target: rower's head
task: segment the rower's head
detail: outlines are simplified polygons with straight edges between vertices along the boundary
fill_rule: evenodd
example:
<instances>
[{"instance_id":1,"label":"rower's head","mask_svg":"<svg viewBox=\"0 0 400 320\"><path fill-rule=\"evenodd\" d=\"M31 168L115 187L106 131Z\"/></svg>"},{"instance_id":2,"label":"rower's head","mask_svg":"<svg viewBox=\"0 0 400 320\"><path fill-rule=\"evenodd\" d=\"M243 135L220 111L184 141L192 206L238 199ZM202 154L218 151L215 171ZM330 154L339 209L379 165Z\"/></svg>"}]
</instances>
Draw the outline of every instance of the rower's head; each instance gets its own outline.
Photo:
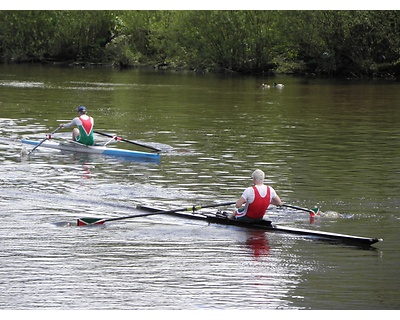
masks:
<instances>
[{"instance_id":1,"label":"rower's head","mask_svg":"<svg viewBox=\"0 0 400 320\"><path fill-rule=\"evenodd\" d=\"M252 174L252 177L254 181L256 184L259 183L263 183L263 182L265 178L265 173L261 170L260 169L256 169Z\"/></svg>"},{"instance_id":2,"label":"rower's head","mask_svg":"<svg viewBox=\"0 0 400 320\"><path fill-rule=\"evenodd\" d=\"M78 113L82 114L86 114L87 111L85 106L79 106L77 110Z\"/></svg>"}]
</instances>

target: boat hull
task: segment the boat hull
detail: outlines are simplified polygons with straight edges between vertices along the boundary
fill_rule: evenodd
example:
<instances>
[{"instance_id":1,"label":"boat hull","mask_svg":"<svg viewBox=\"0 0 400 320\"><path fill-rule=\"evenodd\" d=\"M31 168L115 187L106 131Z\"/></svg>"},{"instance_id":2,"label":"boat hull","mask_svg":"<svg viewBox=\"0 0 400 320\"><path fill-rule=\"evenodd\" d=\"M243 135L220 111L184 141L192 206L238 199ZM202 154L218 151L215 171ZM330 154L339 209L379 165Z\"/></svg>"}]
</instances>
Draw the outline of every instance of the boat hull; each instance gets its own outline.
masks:
<instances>
[{"instance_id":1,"label":"boat hull","mask_svg":"<svg viewBox=\"0 0 400 320\"><path fill-rule=\"evenodd\" d=\"M100 145L91 146L87 146L76 142L71 141L65 142L61 142L45 141L39 146L46 148L53 149L70 152L84 153L95 154L101 154L109 156L127 158L138 160L159 162L160 158L160 154L129 150L108 147ZM21 142L28 145L36 146L41 142L27 139L22 139Z\"/></svg>"},{"instance_id":2,"label":"boat hull","mask_svg":"<svg viewBox=\"0 0 400 320\"><path fill-rule=\"evenodd\" d=\"M351 245L362 246L370 246L375 243L379 242L384 240L377 238L372 238L348 235L346 234L334 233L322 231L296 228L276 225L271 223L271 221L265 220L255 223L251 223L228 219L225 214L217 213L193 213L171 212L166 212L166 213L180 218L202 220L208 223L213 223L226 225L230 225L252 229L271 231L278 232L295 234L303 236L316 238L322 240L329 240ZM138 208L153 212L160 211L160 209L153 208L145 206L139 206Z\"/></svg>"}]
</instances>

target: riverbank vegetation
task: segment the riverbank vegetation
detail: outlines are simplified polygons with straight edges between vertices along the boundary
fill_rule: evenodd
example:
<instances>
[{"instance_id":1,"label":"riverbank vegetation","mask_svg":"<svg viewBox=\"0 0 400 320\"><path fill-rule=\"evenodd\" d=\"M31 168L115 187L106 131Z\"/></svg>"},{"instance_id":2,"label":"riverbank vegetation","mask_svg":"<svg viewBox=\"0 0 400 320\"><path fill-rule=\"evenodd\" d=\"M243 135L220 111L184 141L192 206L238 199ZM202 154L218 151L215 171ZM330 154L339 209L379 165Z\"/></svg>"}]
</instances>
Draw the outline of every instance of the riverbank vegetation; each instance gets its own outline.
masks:
<instances>
[{"instance_id":1,"label":"riverbank vegetation","mask_svg":"<svg viewBox=\"0 0 400 320\"><path fill-rule=\"evenodd\" d=\"M194 70L201 72L228 72L264 74L274 73L313 74L320 76L374 77L397 78L400 73L400 11L395 11L0 11L0 61L4 63L17 62L36 62L51 63L113 65L123 67L152 66L156 68Z\"/></svg>"}]
</instances>

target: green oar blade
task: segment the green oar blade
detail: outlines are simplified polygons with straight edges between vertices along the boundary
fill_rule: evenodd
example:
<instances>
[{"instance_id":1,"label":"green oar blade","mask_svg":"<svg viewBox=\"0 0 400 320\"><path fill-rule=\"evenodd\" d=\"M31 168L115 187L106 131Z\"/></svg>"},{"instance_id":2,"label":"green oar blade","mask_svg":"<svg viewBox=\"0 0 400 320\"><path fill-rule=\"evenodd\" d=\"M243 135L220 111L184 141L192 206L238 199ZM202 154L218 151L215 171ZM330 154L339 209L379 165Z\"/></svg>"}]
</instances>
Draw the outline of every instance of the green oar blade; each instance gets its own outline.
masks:
<instances>
[{"instance_id":1,"label":"green oar blade","mask_svg":"<svg viewBox=\"0 0 400 320\"><path fill-rule=\"evenodd\" d=\"M92 218L80 218L78 219L77 220L77 226L82 226L99 225L104 224L105 220L106 219Z\"/></svg>"}]
</instances>

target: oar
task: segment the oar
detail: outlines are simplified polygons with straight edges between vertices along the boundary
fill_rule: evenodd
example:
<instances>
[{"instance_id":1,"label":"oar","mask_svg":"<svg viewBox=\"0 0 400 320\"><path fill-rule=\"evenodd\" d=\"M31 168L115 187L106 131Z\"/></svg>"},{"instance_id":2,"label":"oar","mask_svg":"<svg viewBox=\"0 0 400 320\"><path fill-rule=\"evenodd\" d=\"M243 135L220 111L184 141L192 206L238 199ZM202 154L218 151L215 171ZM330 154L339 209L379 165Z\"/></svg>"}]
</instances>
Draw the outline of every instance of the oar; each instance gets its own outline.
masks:
<instances>
[{"instance_id":1,"label":"oar","mask_svg":"<svg viewBox=\"0 0 400 320\"><path fill-rule=\"evenodd\" d=\"M50 137L59 130L60 130L61 127L58 127L48 135L46 135L46 138L45 138L36 145L28 154L28 156L37 148L43 143L47 140L52 138Z\"/></svg>"},{"instance_id":2,"label":"oar","mask_svg":"<svg viewBox=\"0 0 400 320\"><path fill-rule=\"evenodd\" d=\"M197 205L172 210L164 211L159 211L148 213L133 215L122 217L111 218L107 219L91 218L79 218L77 221L77 226L81 226L96 225L104 224L106 222L121 220L148 216L160 214L168 214L183 211L190 211L194 212L203 208L208 208L222 206L226 206L231 205L237 202L224 202L226 203L221 203L203 206L199 205L195 206Z\"/></svg>"},{"instance_id":3,"label":"oar","mask_svg":"<svg viewBox=\"0 0 400 320\"><path fill-rule=\"evenodd\" d=\"M151 149L155 151L160 152L161 150L154 147L142 144L135 141L128 140L117 136L116 135L112 135L105 133L94 130L95 133L108 137L112 138L118 141L122 141L136 145L147 148Z\"/></svg>"},{"instance_id":4,"label":"oar","mask_svg":"<svg viewBox=\"0 0 400 320\"><path fill-rule=\"evenodd\" d=\"M317 215L320 215L320 211L319 208L315 208L311 209L304 208L292 205L284 204L282 204L282 207L286 207L295 209L307 212L310 214L310 217L313 217Z\"/></svg>"}]
</instances>

